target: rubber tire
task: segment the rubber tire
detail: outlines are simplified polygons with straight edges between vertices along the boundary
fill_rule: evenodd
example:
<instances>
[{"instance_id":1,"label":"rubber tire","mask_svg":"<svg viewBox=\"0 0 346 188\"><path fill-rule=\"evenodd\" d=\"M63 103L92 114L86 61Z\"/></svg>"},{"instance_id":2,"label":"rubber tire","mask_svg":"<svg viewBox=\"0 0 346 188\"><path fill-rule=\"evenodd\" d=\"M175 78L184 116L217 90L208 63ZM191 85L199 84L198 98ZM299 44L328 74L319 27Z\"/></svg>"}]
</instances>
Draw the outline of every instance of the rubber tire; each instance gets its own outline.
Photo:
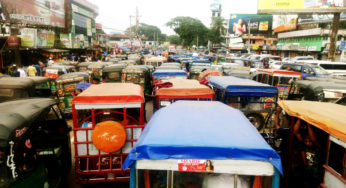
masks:
<instances>
[{"instance_id":1,"label":"rubber tire","mask_svg":"<svg viewBox=\"0 0 346 188\"><path fill-rule=\"evenodd\" d=\"M245 113L245 115L258 131L260 131L264 126L265 121L263 116L259 113L255 112L247 112L249 113ZM256 122L258 123L255 123Z\"/></svg>"}]
</instances>

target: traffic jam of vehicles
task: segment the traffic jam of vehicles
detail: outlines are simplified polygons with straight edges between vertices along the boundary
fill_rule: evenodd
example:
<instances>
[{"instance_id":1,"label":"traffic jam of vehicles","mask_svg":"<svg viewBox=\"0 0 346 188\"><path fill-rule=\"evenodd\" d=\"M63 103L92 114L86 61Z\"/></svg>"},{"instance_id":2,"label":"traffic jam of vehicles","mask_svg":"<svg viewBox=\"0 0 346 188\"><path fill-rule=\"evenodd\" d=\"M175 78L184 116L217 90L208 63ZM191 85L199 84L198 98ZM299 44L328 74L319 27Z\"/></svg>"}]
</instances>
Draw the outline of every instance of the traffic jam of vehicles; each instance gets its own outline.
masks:
<instances>
[{"instance_id":1,"label":"traffic jam of vehicles","mask_svg":"<svg viewBox=\"0 0 346 188\"><path fill-rule=\"evenodd\" d=\"M315 60L284 63L277 70L260 66L253 71L250 63L242 66L232 60L239 61L238 54L228 54L228 62L219 63L203 59L203 65L193 63L197 58L210 57L201 53L197 55L183 51L170 56L174 61L168 63L166 58L157 66L134 63L129 64L113 62L81 63L70 69L75 71L62 74L55 78L50 76L20 78L5 76L0 77L1 101L0 105L1 117L1 184L9 187L27 186L34 181L36 185L58 186L69 170L74 171L77 183L82 184L109 182L128 181L131 187L166 186L171 183L185 187L190 183L197 187L218 185L259 186L278 187L287 182L289 186L298 186L304 183L317 185L344 185L344 179L338 174L344 173L343 161L345 154L346 80L339 74L344 70L335 70L336 76L321 66L342 64ZM301 151L320 157L314 161L310 158L301 158ZM301 72L305 66L325 75L321 77L314 73ZM189 73L186 65L181 60L189 57ZM310 160L305 162L314 164L308 168L300 160ZM243 61L251 61L251 56ZM151 56L147 55L145 59L150 60ZM241 74L234 70L243 70Z\"/></svg>"}]
</instances>

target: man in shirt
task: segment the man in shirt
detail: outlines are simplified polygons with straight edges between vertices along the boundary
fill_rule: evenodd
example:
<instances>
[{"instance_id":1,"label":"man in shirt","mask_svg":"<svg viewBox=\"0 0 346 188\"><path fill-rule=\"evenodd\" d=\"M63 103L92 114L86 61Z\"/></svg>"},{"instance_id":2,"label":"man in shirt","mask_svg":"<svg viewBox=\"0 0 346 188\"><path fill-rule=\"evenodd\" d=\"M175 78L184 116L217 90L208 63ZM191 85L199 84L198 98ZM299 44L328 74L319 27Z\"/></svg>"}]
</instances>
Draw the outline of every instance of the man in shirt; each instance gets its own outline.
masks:
<instances>
[{"instance_id":1,"label":"man in shirt","mask_svg":"<svg viewBox=\"0 0 346 188\"><path fill-rule=\"evenodd\" d=\"M27 75L30 77L32 77L36 76L37 71L35 67L32 65L30 65L27 69Z\"/></svg>"},{"instance_id":2,"label":"man in shirt","mask_svg":"<svg viewBox=\"0 0 346 188\"><path fill-rule=\"evenodd\" d=\"M20 77L27 77L27 75L25 71L24 70L22 65L21 64L18 68L18 72L20 73Z\"/></svg>"}]
</instances>

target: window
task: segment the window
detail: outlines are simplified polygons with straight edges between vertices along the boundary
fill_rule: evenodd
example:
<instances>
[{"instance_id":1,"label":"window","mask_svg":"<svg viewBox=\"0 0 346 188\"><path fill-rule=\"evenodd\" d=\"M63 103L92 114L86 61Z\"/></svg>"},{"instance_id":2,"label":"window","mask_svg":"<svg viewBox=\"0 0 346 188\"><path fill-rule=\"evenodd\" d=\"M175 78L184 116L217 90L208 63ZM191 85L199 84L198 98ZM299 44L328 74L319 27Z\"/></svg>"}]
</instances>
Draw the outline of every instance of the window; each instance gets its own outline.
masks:
<instances>
[{"instance_id":1,"label":"window","mask_svg":"<svg viewBox=\"0 0 346 188\"><path fill-rule=\"evenodd\" d=\"M263 74L262 84L263 83L268 84L268 75L267 74Z\"/></svg>"},{"instance_id":2,"label":"window","mask_svg":"<svg viewBox=\"0 0 346 188\"><path fill-rule=\"evenodd\" d=\"M342 146L332 141L330 143L329 155L328 164L329 168L330 167L344 178L346 178L346 149Z\"/></svg>"},{"instance_id":3,"label":"window","mask_svg":"<svg viewBox=\"0 0 346 188\"><path fill-rule=\"evenodd\" d=\"M341 64L320 64L321 67L327 70L333 70L331 69L340 70L346 70L346 63L345 65Z\"/></svg>"},{"instance_id":4,"label":"window","mask_svg":"<svg viewBox=\"0 0 346 188\"><path fill-rule=\"evenodd\" d=\"M303 73L310 74L310 75L314 74L314 73L310 67L303 67Z\"/></svg>"},{"instance_id":5,"label":"window","mask_svg":"<svg viewBox=\"0 0 346 188\"><path fill-rule=\"evenodd\" d=\"M273 85L273 76L271 75L269 75L268 84L274 86L276 85Z\"/></svg>"},{"instance_id":6,"label":"window","mask_svg":"<svg viewBox=\"0 0 346 188\"><path fill-rule=\"evenodd\" d=\"M279 77L278 76L274 76L273 79L273 86L275 86L276 87L279 82Z\"/></svg>"}]
</instances>

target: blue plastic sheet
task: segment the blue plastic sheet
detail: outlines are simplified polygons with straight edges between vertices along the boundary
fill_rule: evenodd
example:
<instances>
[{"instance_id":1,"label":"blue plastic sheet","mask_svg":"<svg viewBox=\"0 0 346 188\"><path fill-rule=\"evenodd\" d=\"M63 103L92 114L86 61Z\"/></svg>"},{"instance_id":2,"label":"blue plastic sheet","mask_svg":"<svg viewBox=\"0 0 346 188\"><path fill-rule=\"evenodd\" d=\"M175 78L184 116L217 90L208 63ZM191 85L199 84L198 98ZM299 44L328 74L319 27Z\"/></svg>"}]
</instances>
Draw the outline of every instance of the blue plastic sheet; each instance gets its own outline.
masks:
<instances>
[{"instance_id":1,"label":"blue plastic sheet","mask_svg":"<svg viewBox=\"0 0 346 188\"><path fill-rule=\"evenodd\" d=\"M156 70L153 74L154 77L159 76L187 76L187 73L185 71L181 70Z\"/></svg>"},{"instance_id":2,"label":"blue plastic sheet","mask_svg":"<svg viewBox=\"0 0 346 188\"><path fill-rule=\"evenodd\" d=\"M278 90L276 87L254 81L253 80L245 79L240 78L231 76L211 76L207 78L209 82L209 84L222 90L225 90L225 92L230 93L236 93L241 95L262 96L274 96L278 95Z\"/></svg>"},{"instance_id":3,"label":"blue plastic sheet","mask_svg":"<svg viewBox=\"0 0 346 188\"><path fill-rule=\"evenodd\" d=\"M178 101L170 105L157 111L153 116L143 131L135 147L132 149L123 165L123 169L126 169L137 160L146 159L158 160L163 159L213 159L224 160L231 159L264 161L269 162L282 174L282 169L280 156L270 147L256 129L243 114L241 111L230 107L220 102L212 101Z\"/></svg>"},{"instance_id":4,"label":"blue plastic sheet","mask_svg":"<svg viewBox=\"0 0 346 188\"><path fill-rule=\"evenodd\" d=\"M76 89L85 90L86 89L91 85L93 85L91 83L81 82L76 85Z\"/></svg>"}]
</instances>

